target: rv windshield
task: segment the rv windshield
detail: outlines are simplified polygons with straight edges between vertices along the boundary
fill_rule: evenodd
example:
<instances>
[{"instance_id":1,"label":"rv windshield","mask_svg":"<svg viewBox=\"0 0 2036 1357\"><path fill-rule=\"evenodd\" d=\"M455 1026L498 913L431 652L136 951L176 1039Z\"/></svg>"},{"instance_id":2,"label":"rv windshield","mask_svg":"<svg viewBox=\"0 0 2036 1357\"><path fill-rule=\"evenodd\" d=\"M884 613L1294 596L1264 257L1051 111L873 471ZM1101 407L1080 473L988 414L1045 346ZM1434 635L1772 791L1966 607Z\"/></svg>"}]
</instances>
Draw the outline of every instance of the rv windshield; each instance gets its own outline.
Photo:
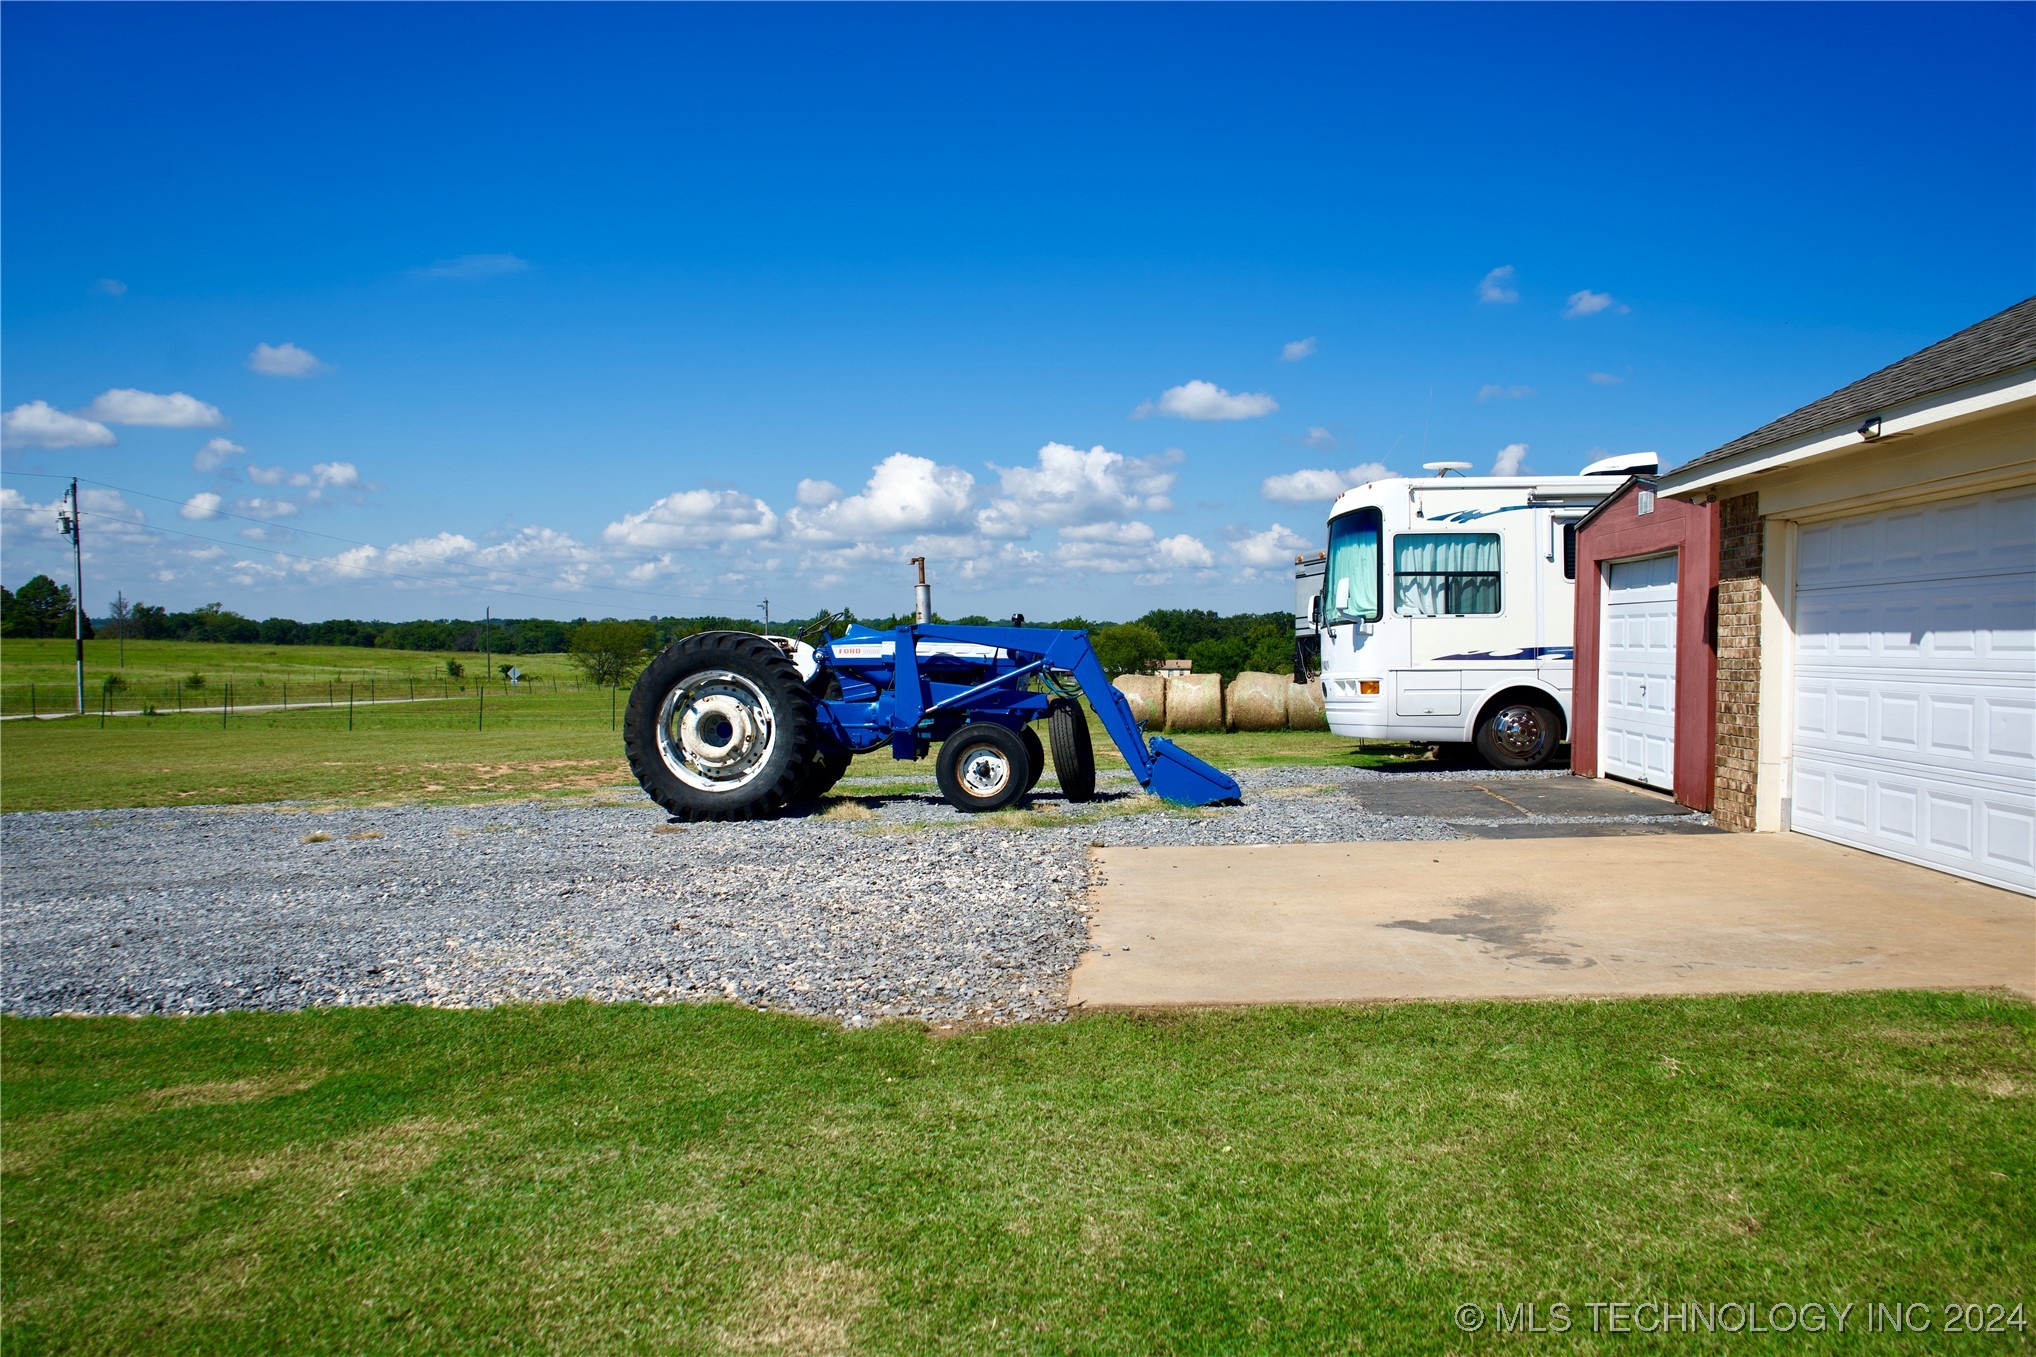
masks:
<instances>
[{"instance_id":1,"label":"rv windshield","mask_svg":"<svg viewBox=\"0 0 2036 1357\"><path fill-rule=\"evenodd\" d=\"M1361 508L1331 520L1325 589L1332 621L1377 621L1380 615L1381 515L1377 508Z\"/></svg>"}]
</instances>

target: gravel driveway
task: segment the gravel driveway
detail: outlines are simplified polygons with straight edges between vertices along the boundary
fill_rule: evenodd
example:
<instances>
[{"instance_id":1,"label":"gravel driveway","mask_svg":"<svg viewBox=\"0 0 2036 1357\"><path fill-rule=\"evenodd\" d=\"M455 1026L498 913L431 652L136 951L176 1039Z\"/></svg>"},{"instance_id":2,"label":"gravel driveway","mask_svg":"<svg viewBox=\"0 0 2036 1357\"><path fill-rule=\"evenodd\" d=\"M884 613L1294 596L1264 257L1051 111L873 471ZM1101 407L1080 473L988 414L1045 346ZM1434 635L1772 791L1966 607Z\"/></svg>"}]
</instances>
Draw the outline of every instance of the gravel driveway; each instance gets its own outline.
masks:
<instances>
[{"instance_id":1,"label":"gravel driveway","mask_svg":"<svg viewBox=\"0 0 2036 1357\"><path fill-rule=\"evenodd\" d=\"M1251 843L1460 837L1446 822L1366 813L1350 800L1354 784L1387 775L1368 770L1298 768L1243 771L1243 807L1152 811L1122 773L1088 807L1065 806L1048 780L1024 828L957 814L929 793L896 793L905 778L849 779L840 792L870 791L830 815L735 825L674 826L632 787L604 798L455 807L225 807L17 814L1 817L0 1007L11 1013L179 1013L401 1002L458 1006L577 997L655 1002L716 999L866 1023L885 1017L1010 1020L1058 1016L1069 971L1088 944L1084 915L1089 845ZM1492 773L1390 774L1490 779Z\"/></svg>"}]
</instances>

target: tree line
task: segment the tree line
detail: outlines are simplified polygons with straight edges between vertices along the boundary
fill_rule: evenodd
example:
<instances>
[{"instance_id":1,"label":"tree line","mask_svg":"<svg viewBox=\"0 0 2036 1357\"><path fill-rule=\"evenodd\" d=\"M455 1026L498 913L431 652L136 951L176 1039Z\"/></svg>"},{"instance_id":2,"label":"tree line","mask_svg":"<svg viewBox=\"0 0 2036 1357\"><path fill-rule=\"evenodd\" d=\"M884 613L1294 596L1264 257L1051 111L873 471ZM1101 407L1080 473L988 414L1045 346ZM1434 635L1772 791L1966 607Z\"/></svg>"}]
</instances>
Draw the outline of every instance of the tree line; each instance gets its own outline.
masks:
<instances>
[{"instance_id":1,"label":"tree line","mask_svg":"<svg viewBox=\"0 0 2036 1357\"><path fill-rule=\"evenodd\" d=\"M639 619L537 618L300 621L279 616L256 620L213 602L185 612L122 597L110 606L108 616L86 620L86 637L252 644L347 646L405 651L492 652L506 655L604 652L625 657L638 644L646 656L679 638L708 630L760 630L760 619L709 615ZM1197 671L1221 673L1227 682L1243 669L1280 673L1292 668L1292 618L1285 612L1221 615L1206 609L1155 609L1127 623L1110 623L1078 616L1031 623L1043 627L1089 630L1106 670L1114 675L1149 671L1165 660L1189 660ZM71 635L72 591L39 574L13 592L0 587L0 637L53 637ZM973 615L939 620L957 625L1000 625L1011 619ZM910 614L856 620L881 631L910 621ZM773 633L796 633L820 619L773 620Z\"/></svg>"}]
</instances>

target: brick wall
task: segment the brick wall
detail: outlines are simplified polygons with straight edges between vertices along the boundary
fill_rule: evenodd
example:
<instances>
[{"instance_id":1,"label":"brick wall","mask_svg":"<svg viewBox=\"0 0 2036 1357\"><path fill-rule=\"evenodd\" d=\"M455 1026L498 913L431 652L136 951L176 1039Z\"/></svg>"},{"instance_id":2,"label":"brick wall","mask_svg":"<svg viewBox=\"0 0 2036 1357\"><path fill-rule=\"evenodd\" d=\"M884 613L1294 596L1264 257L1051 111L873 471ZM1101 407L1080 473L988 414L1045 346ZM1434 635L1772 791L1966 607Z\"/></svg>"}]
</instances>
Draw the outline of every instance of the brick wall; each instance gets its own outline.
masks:
<instances>
[{"instance_id":1,"label":"brick wall","mask_svg":"<svg viewBox=\"0 0 2036 1357\"><path fill-rule=\"evenodd\" d=\"M1712 814L1719 828L1751 831L1755 826L1755 787L1758 759L1758 707L1760 680L1761 580L1763 529L1756 492L1719 501L1719 581L1717 599L1716 757Z\"/></svg>"}]
</instances>

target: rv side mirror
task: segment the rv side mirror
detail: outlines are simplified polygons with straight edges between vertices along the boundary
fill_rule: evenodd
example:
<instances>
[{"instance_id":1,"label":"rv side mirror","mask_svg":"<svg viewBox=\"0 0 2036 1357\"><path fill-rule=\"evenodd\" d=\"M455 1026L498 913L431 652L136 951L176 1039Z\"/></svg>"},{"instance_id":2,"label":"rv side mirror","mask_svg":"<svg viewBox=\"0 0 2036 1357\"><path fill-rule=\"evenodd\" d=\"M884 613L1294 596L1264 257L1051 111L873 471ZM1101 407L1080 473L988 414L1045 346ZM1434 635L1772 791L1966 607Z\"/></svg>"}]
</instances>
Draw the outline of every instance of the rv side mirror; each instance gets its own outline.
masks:
<instances>
[{"instance_id":1,"label":"rv side mirror","mask_svg":"<svg viewBox=\"0 0 2036 1357\"><path fill-rule=\"evenodd\" d=\"M1310 601L1309 619L1311 624L1319 627L1321 623L1322 601L1319 593L1311 596Z\"/></svg>"}]
</instances>

